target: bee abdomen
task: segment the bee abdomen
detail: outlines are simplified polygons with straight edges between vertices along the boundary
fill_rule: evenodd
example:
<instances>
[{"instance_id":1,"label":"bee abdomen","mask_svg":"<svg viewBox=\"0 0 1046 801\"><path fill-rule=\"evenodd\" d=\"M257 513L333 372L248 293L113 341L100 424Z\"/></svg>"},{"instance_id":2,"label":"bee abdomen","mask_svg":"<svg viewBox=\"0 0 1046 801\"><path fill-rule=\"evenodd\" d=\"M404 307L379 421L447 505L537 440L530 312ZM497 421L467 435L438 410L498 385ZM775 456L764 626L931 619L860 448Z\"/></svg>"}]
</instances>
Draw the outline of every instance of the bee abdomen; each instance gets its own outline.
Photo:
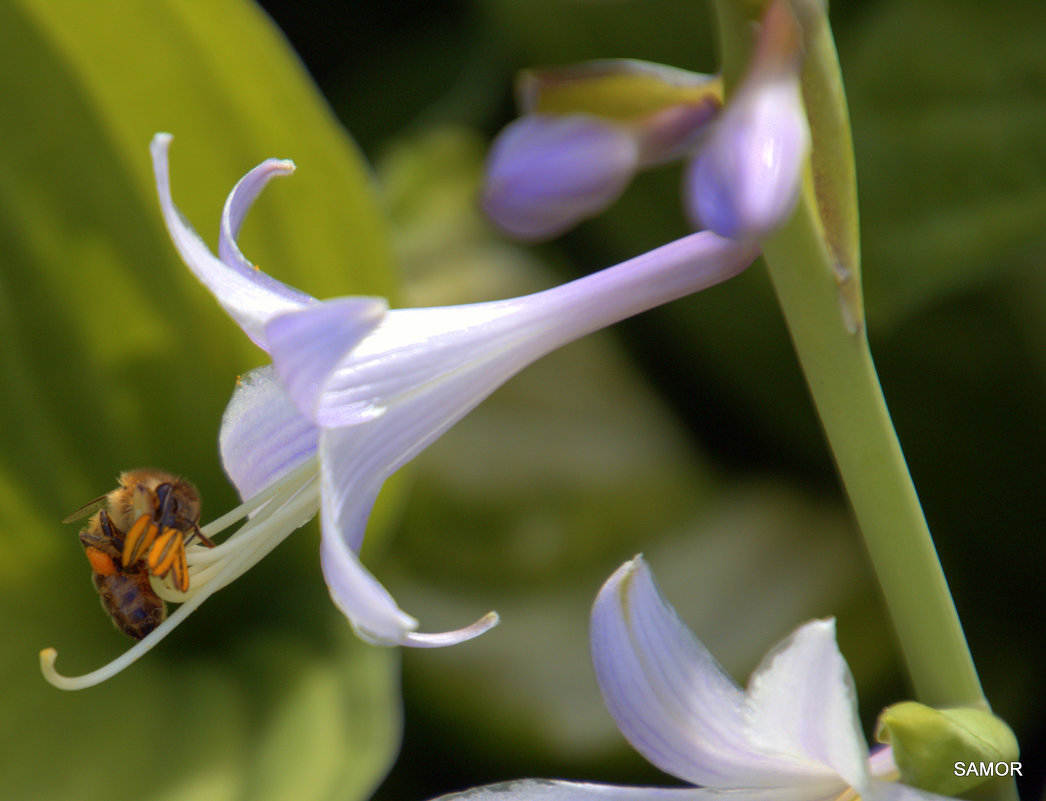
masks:
<instances>
[{"instance_id":1,"label":"bee abdomen","mask_svg":"<svg viewBox=\"0 0 1046 801\"><path fill-rule=\"evenodd\" d=\"M147 575L119 573L111 575L101 575L96 573L93 577L94 584L99 594L102 606L112 619L116 627L132 638L142 639L157 627L166 617L166 604L151 588Z\"/></svg>"}]
</instances>

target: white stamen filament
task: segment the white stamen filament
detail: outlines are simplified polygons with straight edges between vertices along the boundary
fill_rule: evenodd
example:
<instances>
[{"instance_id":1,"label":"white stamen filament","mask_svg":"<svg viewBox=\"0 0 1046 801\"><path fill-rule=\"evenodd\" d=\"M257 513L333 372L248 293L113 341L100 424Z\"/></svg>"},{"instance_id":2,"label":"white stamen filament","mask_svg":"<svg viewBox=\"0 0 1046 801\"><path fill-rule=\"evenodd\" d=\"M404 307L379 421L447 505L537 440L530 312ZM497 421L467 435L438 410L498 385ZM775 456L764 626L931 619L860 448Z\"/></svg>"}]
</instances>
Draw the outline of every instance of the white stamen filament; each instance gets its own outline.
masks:
<instances>
[{"instance_id":1,"label":"white stamen filament","mask_svg":"<svg viewBox=\"0 0 1046 801\"><path fill-rule=\"evenodd\" d=\"M61 689L76 690L94 686L116 675L150 650L208 598L257 563L291 533L314 516L319 510L318 462L312 459L232 511L202 528L207 536L218 533L232 523L258 510L237 532L224 543L208 551L213 552L223 549L205 570L195 574L190 571L190 592L183 594L168 590L160 594L166 599L182 601L181 605L157 628L118 657L97 670L75 677L62 676L54 668L58 652L53 648L45 648L39 653L41 670L47 682Z\"/></svg>"},{"instance_id":2,"label":"white stamen filament","mask_svg":"<svg viewBox=\"0 0 1046 801\"><path fill-rule=\"evenodd\" d=\"M272 537L269 528L260 525L245 525L229 539L213 548L196 545L189 548L188 557L191 589L186 593L182 593L159 581L154 581L154 590L166 601L182 603L206 588L221 575L222 584L212 592L231 582L259 561L281 542L283 537ZM315 479L318 469L318 462L313 459L231 512L202 528L203 533L209 537L216 535L231 523L254 512L259 524L271 514L269 501L278 495L282 498L281 503L272 505L272 511L285 506L292 501L297 493L308 491L314 496L317 510L319 502ZM234 557L243 563L242 569L234 575L227 576L224 569ZM297 483L294 476L304 476L310 480ZM240 558L247 552L254 558L244 560ZM312 510L307 518L314 516L316 510Z\"/></svg>"}]
</instances>

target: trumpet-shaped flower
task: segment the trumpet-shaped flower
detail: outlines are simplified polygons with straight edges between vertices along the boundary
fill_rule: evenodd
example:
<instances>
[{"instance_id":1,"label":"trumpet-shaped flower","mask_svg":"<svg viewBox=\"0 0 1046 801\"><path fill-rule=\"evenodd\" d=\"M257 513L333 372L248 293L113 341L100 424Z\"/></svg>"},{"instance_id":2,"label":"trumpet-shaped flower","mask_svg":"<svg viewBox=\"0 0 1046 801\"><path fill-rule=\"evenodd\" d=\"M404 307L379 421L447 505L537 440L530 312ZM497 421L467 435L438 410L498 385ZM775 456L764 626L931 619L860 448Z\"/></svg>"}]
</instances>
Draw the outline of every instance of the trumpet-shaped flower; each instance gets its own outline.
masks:
<instances>
[{"instance_id":1,"label":"trumpet-shaped flower","mask_svg":"<svg viewBox=\"0 0 1046 801\"><path fill-rule=\"evenodd\" d=\"M626 787L556 781L528 780L478 788L446 798L492 801L582 801L589 799L665 800L729 798L733 801L800 801L857 799L925 800L942 798L888 780L897 775L888 748L870 757L860 726L852 677L835 641L833 620L809 621L772 649L750 679L747 690L739 687L664 601L644 560L639 556L618 569L601 589L592 612L591 643L596 675L606 703L619 729L634 748L655 766L695 787L669 788Z\"/></svg>"},{"instance_id":2,"label":"trumpet-shaped flower","mask_svg":"<svg viewBox=\"0 0 1046 801\"><path fill-rule=\"evenodd\" d=\"M233 580L319 511L321 516L321 566L333 599L362 638L375 644L429 647L457 643L483 633L498 621L493 612L461 630L434 634L418 633L416 620L401 610L392 597L361 563L358 556L370 510L385 479L414 457L513 374L541 356L574 339L652 307L720 282L742 271L757 255L757 248L705 233L691 235L611 268L552 289L519 298L459 306L389 310L383 298L351 297L319 301L266 276L241 255L235 240L248 208L270 178L294 171L291 161L267 160L249 172L231 191L221 218L217 258L175 208L170 192L167 155L171 136L158 133L151 146L162 213L173 241L186 264L245 333L271 356L273 363L241 378L223 419L220 446L224 466L245 504L201 529L209 538L237 520L250 517L237 532L213 549L189 548L190 591L184 594L158 588L170 600L184 602L164 623L110 666L74 680L59 676L53 669L55 654L49 650L40 655L46 676L61 687L95 684L142 654L212 593Z\"/></svg>"}]
</instances>

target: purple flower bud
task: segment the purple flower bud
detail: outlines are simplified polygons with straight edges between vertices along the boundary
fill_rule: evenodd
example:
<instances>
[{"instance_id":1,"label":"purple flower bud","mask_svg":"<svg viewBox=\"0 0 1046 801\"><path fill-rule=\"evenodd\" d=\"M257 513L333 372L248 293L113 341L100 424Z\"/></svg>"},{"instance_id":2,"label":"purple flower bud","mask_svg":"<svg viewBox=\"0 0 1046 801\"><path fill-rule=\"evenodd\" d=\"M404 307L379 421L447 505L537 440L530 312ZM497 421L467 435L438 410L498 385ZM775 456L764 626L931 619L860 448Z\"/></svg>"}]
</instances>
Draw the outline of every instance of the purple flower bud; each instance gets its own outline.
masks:
<instances>
[{"instance_id":1,"label":"purple flower bud","mask_svg":"<svg viewBox=\"0 0 1046 801\"><path fill-rule=\"evenodd\" d=\"M697 228L709 228L717 234L734 239L759 239L783 224L791 214L798 197L803 168L810 144L810 134L802 100L799 79L800 38L797 21L786 7L774 3L764 19L762 33L750 71L714 126L705 146L687 170L684 198L691 220Z\"/></svg>"},{"instance_id":2,"label":"purple flower bud","mask_svg":"<svg viewBox=\"0 0 1046 801\"><path fill-rule=\"evenodd\" d=\"M636 171L639 160L639 144L628 127L581 114L564 116L538 114L520 118L504 129L494 142L488 161L482 203L485 211L496 224L510 235L526 241L550 238L604 209L619 197Z\"/></svg>"}]
</instances>

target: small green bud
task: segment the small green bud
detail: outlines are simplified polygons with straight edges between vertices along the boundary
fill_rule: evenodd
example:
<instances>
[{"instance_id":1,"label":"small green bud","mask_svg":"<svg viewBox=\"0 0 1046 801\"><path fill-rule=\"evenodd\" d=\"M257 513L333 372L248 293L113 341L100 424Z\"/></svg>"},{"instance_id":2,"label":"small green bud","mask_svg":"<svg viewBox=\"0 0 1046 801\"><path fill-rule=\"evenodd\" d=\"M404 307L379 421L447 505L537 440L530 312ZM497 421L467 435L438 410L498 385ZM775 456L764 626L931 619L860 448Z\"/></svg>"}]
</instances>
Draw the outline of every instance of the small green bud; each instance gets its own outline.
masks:
<instances>
[{"instance_id":1,"label":"small green bud","mask_svg":"<svg viewBox=\"0 0 1046 801\"><path fill-rule=\"evenodd\" d=\"M970 708L936 709L911 701L891 705L880 714L876 729L876 740L890 745L903 782L917 788L948 796L963 793L999 775L1009 775L1019 754L1019 747L1013 732L1004 721L984 710ZM987 765L993 766L992 774L984 775Z\"/></svg>"}]
</instances>

